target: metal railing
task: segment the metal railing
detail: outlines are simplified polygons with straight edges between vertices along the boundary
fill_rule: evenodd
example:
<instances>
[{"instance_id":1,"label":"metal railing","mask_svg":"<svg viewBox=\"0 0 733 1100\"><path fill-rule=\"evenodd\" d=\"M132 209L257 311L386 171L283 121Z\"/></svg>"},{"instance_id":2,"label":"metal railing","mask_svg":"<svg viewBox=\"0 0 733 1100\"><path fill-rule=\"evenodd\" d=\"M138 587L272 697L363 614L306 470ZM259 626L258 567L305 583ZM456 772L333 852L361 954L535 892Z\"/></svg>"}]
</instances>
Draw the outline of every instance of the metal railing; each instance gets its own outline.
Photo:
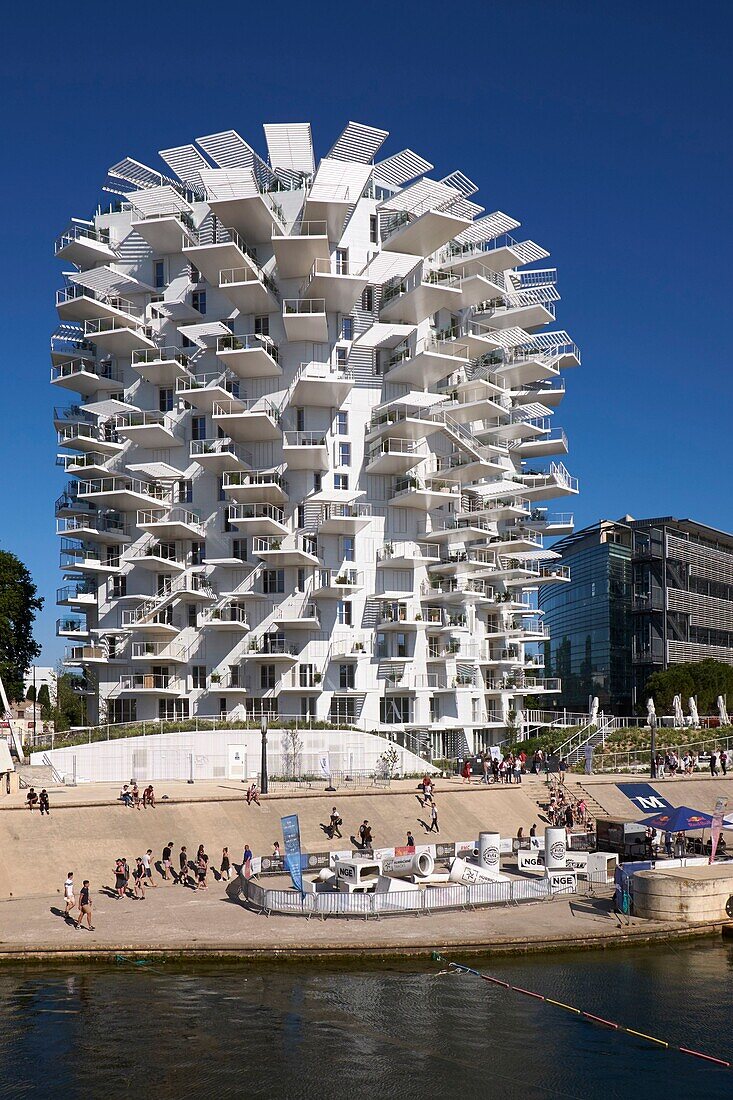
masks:
<instances>
[{"instance_id":1,"label":"metal railing","mask_svg":"<svg viewBox=\"0 0 733 1100\"><path fill-rule=\"evenodd\" d=\"M54 383L66 379L72 378L80 374L86 374L101 379L117 382L122 386L123 380L123 374L117 367L108 362L96 362L86 359L76 359L51 367L50 382Z\"/></svg>"},{"instance_id":2,"label":"metal railing","mask_svg":"<svg viewBox=\"0 0 733 1100\"><path fill-rule=\"evenodd\" d=\"M326 437L324 433L311 431L285 431L283 434L283 439L285 446L296 447L326 447Z\"/></svg>"},{"instance_id":3,"label":"metal railing","mask_svg":"<svg viewBox=\"0 0 733 1100\"><path fill-rule=\"evenodd\" d=\"M87 240L96 243L102 244L114 251L110 238L110 229L97 229L92 225L87 225L73 223L56 238L55 245L55 253L57 254L74 242Z\"/></svg>"},{"instance_id":4,"label":"metal railing","mask_svg":"<svg viewBox=\"0 0 733 1100\"><path fill-rule=\"evenodd\" d=\"M283 299L283 311L285 315L325 315L326 311L325 306L325 299L319 298L311 299Z\"/></svg>"},{"instance_id":5,"label":"metal railing","mask_svg":"<svg viewBox=\"0 0 733 1100\"><path fill-rule=\"evenodd\" d=\"M279 358L278 347L270 337L262 334L251 333L242 335L224 335L217 338L216 354L241 351L262 351L266 353L277 363Z\"/></svg>"}]
</instances>

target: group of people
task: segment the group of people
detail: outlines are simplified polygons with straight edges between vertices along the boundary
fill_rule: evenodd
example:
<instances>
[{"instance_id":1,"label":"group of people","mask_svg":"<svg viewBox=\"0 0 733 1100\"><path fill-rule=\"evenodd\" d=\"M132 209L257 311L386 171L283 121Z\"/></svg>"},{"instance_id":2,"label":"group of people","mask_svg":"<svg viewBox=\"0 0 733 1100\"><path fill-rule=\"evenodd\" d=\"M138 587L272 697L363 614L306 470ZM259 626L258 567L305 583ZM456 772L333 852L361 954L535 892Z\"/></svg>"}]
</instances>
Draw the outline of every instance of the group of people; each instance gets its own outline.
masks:
<instances>
[{"instance_id":1,"label":"group of people","mask_svg":"<svg viewBox=\"0 0 733 1100\"><path fill-rule=\"evenodd\" d=\"M175 862L173 857L174 843L170 840L163 848L158 866L162 879L175 885L190 886L198 890L208 889L208 877L210 870L210 860L203 844L199 845L195 858L191 859L186 845L182 845ZM132 871L126 857L118 857L114 865L116 899L128 897L144 901L146 888L158 888L153 876L153 849L148 849L144 855L136 857ZM229 849L225 846L222 850L218 873L213 874L221 880L229 881L232 868ZM246 844L243 864L251 864L252 852ZM177 861L177 871L173 865Z\"/></svg>"},{"instance_id":2,"label":"group of people","mask_svg":"<svg viewBox=\"0 0 733 1100\"><path fill-rule=\"evenodd\" d=\"M555 827L570 829L579 827L584 828L591 834L595 828L595 823L589 812L584 798L574 799L567 788L561 782L550 787L549 799L546 805L546 812L549 823Z\"/></svg>"},{"instance_id":3,"label":"group of people","mask_svg":"<svg viewBox=\"0 0 733 1100\"><path fill-rule=\"evenodd\" d=\"M38 806L39 807L41 816L50 814L49 796L45 788L41 790L40 795L36 792L34 787L30 787L26 799L28 807L31 812Z\"/></svg>"},{"instance_id":4,"label":"group of people","mask_svg":"<svg viewBox=\"0 0 733 1100\"><path fill-rule=\"evenodd\" d=\"M145 787L141 795L137 782L132 778L129 784L125 782L120 793L119 798L126 807L140 810L149 806L155 809L156 801L154 789L152 783Z\"/></svg>"}]
</instances>

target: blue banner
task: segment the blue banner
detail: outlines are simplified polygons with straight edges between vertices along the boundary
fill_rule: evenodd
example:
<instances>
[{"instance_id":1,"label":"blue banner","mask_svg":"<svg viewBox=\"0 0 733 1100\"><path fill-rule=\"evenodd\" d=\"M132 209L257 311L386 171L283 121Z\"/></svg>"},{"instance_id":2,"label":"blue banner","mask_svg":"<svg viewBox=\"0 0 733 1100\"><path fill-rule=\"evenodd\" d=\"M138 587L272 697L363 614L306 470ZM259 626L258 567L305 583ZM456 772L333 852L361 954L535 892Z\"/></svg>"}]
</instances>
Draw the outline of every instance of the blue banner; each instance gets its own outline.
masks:
<instances>
[{"instance_id":1,"label":"blue banner","mask_svg":"<svg viewBox=\"0 0 733 1100\"><path fill-rule=\"evenodd\" d=\"M303 895L302 860L301 853L299 823L297 814L281 817L281 824L283 836L285 856L285 865L290 874L293 884L298 891Z\"/></svg>"},{"instance_id":2,"label":"blue banner","mask_svg":"<svg viewBox=\"0 0 733 1100\"><path fill-rule=\"evenodd\" d=\"M645 814L649 814L669 808L671 804L665 799L648 783L618 783L617 787L635 806L638 810Z\"/></svg>"}]
</instances>

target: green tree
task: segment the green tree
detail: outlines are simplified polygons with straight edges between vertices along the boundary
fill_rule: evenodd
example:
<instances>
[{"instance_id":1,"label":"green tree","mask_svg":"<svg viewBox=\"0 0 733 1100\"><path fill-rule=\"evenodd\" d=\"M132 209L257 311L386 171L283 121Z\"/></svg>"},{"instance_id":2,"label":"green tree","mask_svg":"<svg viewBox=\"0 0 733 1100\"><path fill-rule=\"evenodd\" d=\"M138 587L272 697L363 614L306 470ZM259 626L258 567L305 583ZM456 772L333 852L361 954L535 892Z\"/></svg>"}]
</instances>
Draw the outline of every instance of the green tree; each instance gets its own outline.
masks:
<instances>
[{"instance_id":1,"label":"green tree","mask_svg":"<svg viewBox=\"0 0 733 1100\"><path fill-rule=\"evenodd\" d=\"M36 595L37 589L27 568L14 554L0 550L0 670L8 697L14 700L24 699L24 675L34 659L40 654L40 648L32 636L36 614L43 607L43 600Z\"/></svg>"},{"instance_id":2,"label":"green tree","mask_svg":"<svg viewBox=\"0 0 733 1100\"><path fill-rule=\"evenodd\" d=\"M51 702L48 684L43 683L38 691L38 704L41 709L41 715L44 720L48 720L51 716Z\"/></svg>"},{"instance_id":3,"label":"green tree","mask_svg":"<svg viewBox=\"0 0 733 1100\"><path fill-rule=\"evenodd\" d=\"M649 695L654 699L655 707L658 714L671 714L673 697L679 694L682 699L683 707L687 709L687 700L692 696L696 697L699 715L715 713L717 696L726 694L729 701L733 699L733 666L711 659L675 665L664 671L654 673L647 682L645 690L645 700Z\"/></svg>"},{"instance_id":4,"label":"green tree","mask_svg":"<svg viewBox=\"0 0 733 1100\"><path fill-rule=\"evenodd\" d=\"M63 665L59 665L56 674L56 704L52 711L56 732L62 732L73 726L80 726L84 724L84 700L74 689L80 678L64 670Z\"/></svg>"}]
</instances>

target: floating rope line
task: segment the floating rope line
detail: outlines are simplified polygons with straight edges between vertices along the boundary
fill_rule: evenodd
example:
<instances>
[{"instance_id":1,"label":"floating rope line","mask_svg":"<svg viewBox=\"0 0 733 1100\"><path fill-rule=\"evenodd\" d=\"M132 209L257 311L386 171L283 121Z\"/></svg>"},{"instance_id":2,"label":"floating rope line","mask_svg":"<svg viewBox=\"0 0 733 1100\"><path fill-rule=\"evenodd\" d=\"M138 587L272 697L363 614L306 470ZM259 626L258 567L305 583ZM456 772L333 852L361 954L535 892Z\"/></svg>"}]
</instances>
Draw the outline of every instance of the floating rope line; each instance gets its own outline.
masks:
<instances>
[{"instance_id":1,"label":"floating rope line","mask_svg":"<svg viewBox=\"0 0 733 1100\"><path fill-rule=\"evenodd\" d=\"M579 1016L593 1023L634 1036L671 1051L676 1051L699 1058L719 1066L731 1068L731 1062L698 1051L671 1043L648 1034L622 1025L530 990L514 985L465 965L447 959L437 952L432 952L432 960L445 963L454 971L470 974L480 979L510 991L536 999Z\"/></svg>"}]
</instances>

